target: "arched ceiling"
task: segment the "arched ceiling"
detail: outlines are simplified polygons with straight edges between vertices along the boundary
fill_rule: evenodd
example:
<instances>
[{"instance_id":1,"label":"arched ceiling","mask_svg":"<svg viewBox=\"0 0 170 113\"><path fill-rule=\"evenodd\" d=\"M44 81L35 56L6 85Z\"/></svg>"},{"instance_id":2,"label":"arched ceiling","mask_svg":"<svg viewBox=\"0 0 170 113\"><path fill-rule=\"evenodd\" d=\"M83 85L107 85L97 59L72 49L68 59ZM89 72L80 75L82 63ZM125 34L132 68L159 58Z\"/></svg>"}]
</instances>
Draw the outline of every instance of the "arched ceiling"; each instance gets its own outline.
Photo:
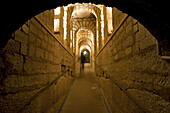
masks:
<instances>
[{"instance_id":1,"label":"arched ceiling","mask_svg":"<svg viewBox=\"0 0 170 113\"><path fill-rule=\"evenodd\" d=\"M84 3L80 4L81 3L75 3L77 4L73 4L74 8L72 15L73 16L81 18L86 17L88 17L90 14L91 12L97 19L96 11L95 13L95 8L97 8L95 4L88 3Z\"/></svg>"},{"instance_id":2,"label":"arched ceiling","mask_svg":"<svg viewBox=\"0 0 170 113\"><path fill-rule=\"evenodd\" d=\"M96 30L96 21L97 15L96 13L97 11L100 12L100 9L98 7L97 8L95 4L88 3L84 3L80 4L81 3L77 3L73 5L74 7L72 14L71 20L72 22L71 29L72 27L73 32L77 32L75 31L82 28L84 29L88 29L89 27L94 33Z\"/></svg>"},{"instance_id":3,"label":"arched ceiling","mask_svg":"<svg viewBox=\"0 0 170 113\"><path fill-rule=\"evenodd\" d=\"M72 19L73 25L72 23L73 27L72 25L73 31L75 31L80 28L85 28L83 29L91 28L94 32L96 29L96 20L95 16L91 13L87 13L86 15L87 17L80 18L78 17L79 18L73 17Z\"/></svg>"},{"instance_id":4,"label":"arched ceiling","mask_svg":"<svg viewBox=\"0 0 170 113\"><path fill-rule=\"evenodd\" d=\"M86 40L90 43L92 43L91 39L87 38L81 38L78 42L78 43L82 43L81 42Z\"/></svg>"},{"instance_id":5,"label":"arched ceiling","mask_svg":"<svg viewBox=\"0 0 170 113\"><path fill-rule=\"evenodd\" d=\"M81 46L86 45L87 45L91 48L92 48L93 42L93 33L90 31L86 29L82 29L78 31L77 34L76 39L77 37L77 42L76 43L79 48L81 48Z\"/></svg>"},{"instance_id":6,"label":"arched ceiling","mask_svg":"<svg viewBox=\"0 0 170 113\"><path fill-rule=\"evenodd\" d=\"M77 39L78 43L81 39L88 38L92 41L90 42L93 42L93 33L90 31L86 29L82 29L77 32L77 37L76 35Z\"/></svg>"},{"instance_id":7,"label":"arched ceiling","mask_svg":"<svg viewBox=\"0 0 170 113\"><path fill-rule=\"evenodd\" d=\"M169 41L170 33L170 18L168 14L170 9L169 5L169 1L162 1L142 0L109 0L111 1L102 0L98 1L94 0L85 0L82 2L92 2L96 4L103 4L107 6L114 7L116 7L123 12L128 14L136 19L143 25L155 36L159 43L160 42L165 40ZM30 1L26 3L23 1L10 1L8 0L3 2L1 9L1 15L3 15L3 18L1 18L1 35L0 40L1 44L0 45L0 49L2 49L12 35L12 33L25 23L26 21L40 13L46 10L56 8L56 7L66 5L70 3L81 2L83 1L78 0L68 0L64 1L54 0L43 1L37 0L36 2L33 0L28 0ZM167 45L170 45L168 41ZM37 7L40 6L41 4L41 7Z\"/></svg>"},{"instance_id":8,"label":"arched ceiling","mask_svg":"<svg viewBox=\"0 0 170 113\"><path fill-rule=\"evenodd\" d=\"M87 52L90 54L90 51L87 49L83 49L82 52L86 51Z\"/></svg>"},{"instance_id":9,"label":"arched ceiling","mask_svg":"<svg viewBox=\"0 0 170 113\"><path fill-rule=\"evenodd\" d=\"M91 49L89 45L82 45L80 48L80 54L83 50L87 49L90 53L91 51Z\"/></svg>"},{"instance_id":10,"label":"arched ceiling","mask_svg":"<svg viewBox=\"0 0 170 113\"><path fill-rule=\"evenodd\" d=\"M82 41L78 43L79 47L81 47L83 45L89 45L90 49L92 44L91 41L89 39L85 39L83 40Z\"/></svg>"},{"instance_id":11,"label":"arched ceiling","mask_svg":"<svg viewBox=\"0 0 170 113\"><path fill-rule=\"evenodd\" d=\"M73 18L95 18L95 16L93 15L94 14L87 10L82 10L84 9L80 10L80 11L75 13L73 16Z\"/></svg>"}]
</instances>

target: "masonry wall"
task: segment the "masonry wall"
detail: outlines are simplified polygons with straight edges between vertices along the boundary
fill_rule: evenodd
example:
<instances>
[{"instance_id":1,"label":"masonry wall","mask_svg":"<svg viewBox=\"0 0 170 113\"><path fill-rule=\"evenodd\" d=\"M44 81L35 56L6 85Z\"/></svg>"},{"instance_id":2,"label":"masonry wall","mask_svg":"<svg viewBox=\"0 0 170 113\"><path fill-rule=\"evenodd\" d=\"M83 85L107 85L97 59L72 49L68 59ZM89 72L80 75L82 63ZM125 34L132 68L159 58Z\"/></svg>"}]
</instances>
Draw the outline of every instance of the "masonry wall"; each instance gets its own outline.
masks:
<instances>
[{"instance_id":1,"label":"masonry wall","mask_svg":"<svg viewBox=\"0 0 170 113\"><path fill-rule=\"evenodd\" d=\"M73 79L74 73L74 67L70 66L74 63L74 56L66 50L63 46L53 35L53 21L54 17L53 10L48 10L29 20L13 34L11 38L3 49L0 53L0 97L0 112L3 113L43 113L47 112L51 113L56 112L70 84ZM46 87L64 71L69 68L71 67L68 71L55 82L52 83L48 88L43 90Z\"/></svg>"},{"instance_id":2,"label":"masonry wall","mask_svg":"<svg viewBox=\"0 0 170 113\"><path fill-rule=\"evenodd\" d=\"M137 100L140 104L153 113L168 113L170 110L170 64L168 60L163 60L158 54L158 47L156 39L137 21L130 16L128 16L122 23L118 29L118 31L114 34L112 38L105 47L98 55L95 59L96 63L103 69L103 71L96 66L95 67L95 71L105 95L112 110L117 113L136 113L143 112L140 107L139 107L119 88L117 84L115 85L112 79L113 79ZM125 14L124 14L116 9L114 9L113 14L113 24L114 28L118 27Z\"/></svg>"}]
</instances>

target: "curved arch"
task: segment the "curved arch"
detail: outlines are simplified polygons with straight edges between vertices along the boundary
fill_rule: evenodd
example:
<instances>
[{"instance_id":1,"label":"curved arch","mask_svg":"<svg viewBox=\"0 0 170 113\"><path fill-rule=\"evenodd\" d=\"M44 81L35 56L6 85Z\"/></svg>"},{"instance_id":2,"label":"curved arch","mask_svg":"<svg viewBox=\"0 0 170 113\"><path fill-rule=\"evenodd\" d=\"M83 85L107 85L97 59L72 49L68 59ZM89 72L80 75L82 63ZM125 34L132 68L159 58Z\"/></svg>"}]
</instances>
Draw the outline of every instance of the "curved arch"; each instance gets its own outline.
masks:
<instances>
[{"instance_id":1,"label":"curved arch","mask_svg":"<svg viewBox=\"0 0 170 113\"><path fill-rule=\"evenodd\" d=\"M90 53L91 51L91 49L89 45L82 45L79 49L80 53L83 51L81 50L88 49Z\"/></svg>"},{"instance_id":2,"label":"curved arch","mask_svg":"<svg viewBox=\"0 0 170 113\"><path fill-rule=\"evenodd\" d=\"M91 55L91 53L88 49L84 48L83 50L82 48L81 55L84 54L85 58L86 56L85 63L90 63ZM86 52L86 54L83 53Z\"/></svg>"},{"instance_id":3,"label":"curved arch","mask_svg":"<svg viewBox=\"0 0 170 113\"><path fill-rule=\"evenodd\" d=\"M87 28L80 27L76 30L77 32L77 33L81 31L81 30L90 31L94 34L94 33L93 29L89 27Z\"/></svg>"},{"instance_id":4,"label":"curved arch","mask_svg":"<svg viewBox=\"0 0 170 113\"><path fill-rule=\"evenodd\" d=\"M155 37L158 41L159 42L166 40L169 41L168 39L170 36L170 23L168 15L167 15L170 8L168 5L168 1L161 2L159 1L146 1L146 0L141 2L141 0L125 0L127 1L121 0L116 0L108 1L103 0L99 1L92 1L96 4L99 4L97 3L108 5L106 6L116 7L120 10L132 16L136 19L150 31ZM16 30L26 22L26 21L40 13L48 9L52 9L58 7L56 6L61 6L69 4L70 2L74 3L74 1L67 0L62 2L55 0L48 0L48 4L46 1L41 1L41 7L36 7L40 4L36 4L35 1L31 0L26 4L24 2L14 1L10 1L10 5L9 3L4 3L3 6L4 7L8 8L8 10L1 10L3 17L1 21L5 24L1 24L1 34L0 43L1 41L0 48L1 50L5 45L14 32ZM18 19L11 19L11 17L15 17ZM89 0L85 0L84 2L90 2ZM14 13L10 13L10 11L16 12ZM82 2L79 0L75 1L78 2ZM167 45L170 45L168 42ZM162 8L157 8L160 7Z\"/></svg>"},{"instance_id":5,"label":"curved arch","mask_svg":"<svg viewBox=\"0 0 170 113\"><path fill-rule=\"evenodd\" d=\"M76 6L75 5L73 12L72 11L72 16L76 14L75 13L79 12L76 10ZM95 14L96 19L97 17L96 12L92 9L91 8L91 12L94 16Z\"/></svg>"},{"instance_id":6,"label":"curved arch","mask_svg":"<svg viewBox=\"0 0 170 113\"><path fill-rule=\"evenodd\" d=\"M96 30L96 19L92 21L87 19L88 24L87 24L82 21L75 22L77 21L75 21L73 26L73 30L76 31L76 30L81 28L84 29L90 29L94 31Z\"/></svg>"},{"instance_id":7,"label":"curved arch","mask_svg":"<svg viewBox=\"0 0 170 113\"><path fill-rule=\"evenodd\" d=\"M89 42L92 43L92 40L88 38L81 38L80 40L79 38L78 44L85 40L91 41Z\"/></svg>"},{"instance_id":8,"label":"curved arch","mask_svg":"<svg viewBox=\"0 0 170 113\"><path fill-rule=\"evenodd\" d=\"M76 36L76 35L79 31L80 30L85 28L80 27L74 32L74 36ZM94 35L94 31L91 29L87 29L90 30Z\"/></svg>"},{"instance_id":9,"label":"curved arch","mask_svg":"<svg viewBox=\"0 0 170 113\"><path fill-rule=\"evenodd\" d=\"M86 31L84 32L91 33L89 34L93 36L93 32L91 30L85 29L79 29L76 35L77 35L82 31Z\"/></svg>"},{"instance_id":10,"label":"curved arch","mask_svg":"<svg viewBox=\"0 0 170 113\"><path fill-rule=\"evenodd\" d=\"M83 5L88 7L88 11L90 11L97 19L98 17L98 16L95 10L93 9L99 10L97 11L101 10L97 7L96 6L95 4L89 3L81 3L83 4L79 3L72 4L74 5L73 13L72 11L72 16L76 14L75 13L79 12L78 11L76 7L77 6L82 5L83 7ZM90 5L90 10L89 8Z\"/></svg>"},{"instance_id":11,"label":"curved arch","mask_svg":"<svg viewBox=\"0 0 170 113\"><path fill-rule=\"evenodd\" d=\"M88 44L82 44L83 45L79 46L79 48L82 46L87 46L91 49L93 48Z\"/></svg>"},{"instance_id":12,"label":"curved arch","mask_svg":"<svg viewBox=\"0 0 170 113\"><path fill-rule=\"evenodd\" d=\"M87 45L91 48L92 48L91 43L85 42L81 42L83 43L79 43L78 46L79 47L81 47L83 45Z\"/></svg>"},{"instance_id":13,"label":"curved arch","mask_svg":"<svg viewBox=\"0 0 170 113\"><path fill-rule=\"evenodd\" d=\"M78 29L74 32L74 37L75 35L74 39L76 36L76 34L82 30L86 30L90 31L93 35L92 39L93 38L91 41L92 42L93 42L95 37L94 36L94 31L90 29L86 29L80 28ZM79 41L76 37L77 42L79 42Z\"/></svg>"},{"instance_id":14,"label":"curved arch","mask_svg":"<svg viewBox=\"0 0 170 113\"><path fill-rule=\"evenodd\" d=\"M82 50L81 54L83 51L88 51L89 53L91 52L87 49L86 48L82 49Z\"/></svg>"}]
</instances>

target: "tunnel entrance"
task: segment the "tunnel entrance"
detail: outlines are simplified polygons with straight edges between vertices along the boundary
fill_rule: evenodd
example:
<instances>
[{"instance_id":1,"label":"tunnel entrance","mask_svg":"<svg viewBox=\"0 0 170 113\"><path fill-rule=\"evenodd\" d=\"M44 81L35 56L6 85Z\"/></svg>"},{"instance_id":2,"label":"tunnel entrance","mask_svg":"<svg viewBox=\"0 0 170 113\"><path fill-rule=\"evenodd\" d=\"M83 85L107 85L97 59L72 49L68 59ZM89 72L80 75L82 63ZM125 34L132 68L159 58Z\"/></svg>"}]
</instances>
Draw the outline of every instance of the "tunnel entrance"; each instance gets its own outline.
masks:
<instances>
[{"instance_id":1,"label":"tunnel entrance","mask_svg":"<svg viewBox=\"0 0 170 113\"><path fill-rule=\"evenodd\" d=\"M82 55L86 56L85 57L85 59L84 63L90 63L90 54L89 50L86 49L82 51L81 54Z\"/></svg>"}]
</instances>

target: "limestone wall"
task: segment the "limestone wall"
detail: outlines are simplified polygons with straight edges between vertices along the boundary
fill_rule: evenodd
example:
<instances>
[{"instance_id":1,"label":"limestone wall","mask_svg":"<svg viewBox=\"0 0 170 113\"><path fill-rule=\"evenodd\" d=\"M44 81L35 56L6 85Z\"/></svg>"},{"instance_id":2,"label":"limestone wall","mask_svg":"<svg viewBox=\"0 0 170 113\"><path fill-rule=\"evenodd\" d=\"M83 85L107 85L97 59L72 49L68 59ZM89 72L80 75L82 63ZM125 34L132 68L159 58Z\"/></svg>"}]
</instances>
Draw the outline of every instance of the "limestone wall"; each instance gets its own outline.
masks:
<instances>
[{"instance_id":1,"label":"limestone wall","mask_svg":"<svg viewBox=\"0 0 170 113\"><path fill-rule=\"evenodd\" d=\"M123 113L129 112L136 113L143 112L119 87L112 82L105 72L107 72L109 76L115 80L143 106L151 112L154 113L167 113L170 109L170 63L166 60L162 60L158 53L158 47L156 39L137 21L130 16L128 16L123 22L120 26L117 31L113 36L111 40L109 41L105 47L98 55L95 59L96 63L105 71L102 71L96 66L95 70L109 104L110 104L112 111L116 111L116 113L124 112ZM123 14L121 12L118 14L114 13L113 18L114 28L116 28L115 26L119 25L119 23Z\"/></svg>"},{"instance_id":2,"label":"limestone wall","mask_svg":"<svg viewBox=\"0 0 170 113\"><path fill-rule=\"evenodd\" d=\"M0 53L0 86L0 113L13 113L18 112L23 113L27 112L28 113L43 113L47 112L51 113L55 112L59 106L64 95L73 78L74 72L74 67L69 69L65 74L52 84L46 89L42 91L42 89L48 85L52 81L58 77L62 72L70 67L74 62L74 58L63 46L59 41L57 41L53 35L53 21L54 17L53 10L48 10L44 12L26 22L25 24L16 31L3 49Z\"/></svg>"}]
</instances>

